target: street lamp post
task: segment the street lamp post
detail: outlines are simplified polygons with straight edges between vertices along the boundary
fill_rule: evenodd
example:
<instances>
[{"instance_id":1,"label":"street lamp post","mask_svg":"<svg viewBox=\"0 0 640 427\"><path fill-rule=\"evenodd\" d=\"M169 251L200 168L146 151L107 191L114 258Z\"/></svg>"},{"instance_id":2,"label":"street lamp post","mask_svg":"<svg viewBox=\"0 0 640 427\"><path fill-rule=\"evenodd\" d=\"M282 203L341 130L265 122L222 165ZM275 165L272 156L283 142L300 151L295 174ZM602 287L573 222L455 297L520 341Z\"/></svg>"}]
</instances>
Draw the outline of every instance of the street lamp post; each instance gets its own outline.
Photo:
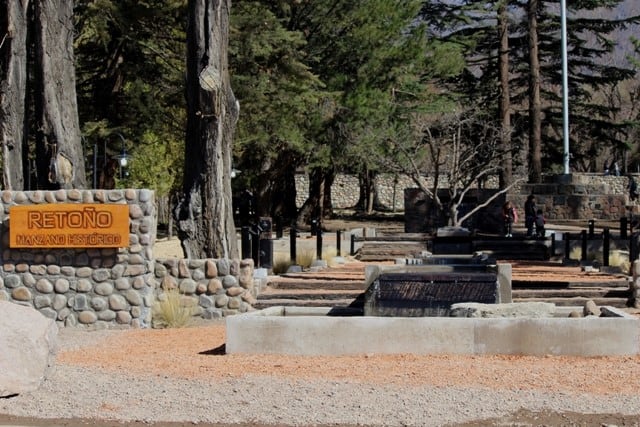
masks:
<instances>
[{"instance_id":1,"label":"street lamp post","mask_svg":"<svg viewBox=\"0 0 640 427\"><path fill-rule=\"evenodd\" d=\"M568 94L568 70L567 47L567 34L566 11L566 0L561 0L561 33L562 67L562 86L563 108L563 141L564 153L563 157L564 169L564 174L566 175L570 173L569 166L570 155L569 146L569 117Z\"/></svg>"},{"instance_id":2,"label":"street lamp post","mask_svg":"<svg viewBox=\"0 0 640 427\"><path fill-rule=\"evenodd\" d=\"M122 142L122 145L120 154L114 157L118 160L119 168L119 172L120 180L124 179L124 169L128 164L129 156L126 150L126 141L124 137L121 133L117 132L112 133L119 136Z\"/></svg>"}]
</instances>

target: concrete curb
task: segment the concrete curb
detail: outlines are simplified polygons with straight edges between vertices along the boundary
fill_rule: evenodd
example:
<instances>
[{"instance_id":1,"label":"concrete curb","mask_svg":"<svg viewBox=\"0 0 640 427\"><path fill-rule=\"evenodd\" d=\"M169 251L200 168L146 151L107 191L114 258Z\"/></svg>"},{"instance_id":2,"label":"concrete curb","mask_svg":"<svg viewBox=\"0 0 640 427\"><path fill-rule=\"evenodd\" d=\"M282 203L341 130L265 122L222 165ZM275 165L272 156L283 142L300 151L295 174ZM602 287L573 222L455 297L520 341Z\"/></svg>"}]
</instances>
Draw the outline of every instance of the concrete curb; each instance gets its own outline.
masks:
<instances>
[{"instance_id":1,"label":"concrete curb","mask_svg":"<svg viewBox=\"0 0 640 427\"><path fill-rule=\"evenodd\" d=\"M227 317L226 322L226 353L313 355L349 355L373 353L384 354L492 354L598 356L640 354L640 320L630 316L619 317L553 318L459 318L437 317L402 318L398 317L345 317L328 315L331 309L323 308L311 309L296 307L274 307L264 310Z\"/></svg>"}]
</instances>

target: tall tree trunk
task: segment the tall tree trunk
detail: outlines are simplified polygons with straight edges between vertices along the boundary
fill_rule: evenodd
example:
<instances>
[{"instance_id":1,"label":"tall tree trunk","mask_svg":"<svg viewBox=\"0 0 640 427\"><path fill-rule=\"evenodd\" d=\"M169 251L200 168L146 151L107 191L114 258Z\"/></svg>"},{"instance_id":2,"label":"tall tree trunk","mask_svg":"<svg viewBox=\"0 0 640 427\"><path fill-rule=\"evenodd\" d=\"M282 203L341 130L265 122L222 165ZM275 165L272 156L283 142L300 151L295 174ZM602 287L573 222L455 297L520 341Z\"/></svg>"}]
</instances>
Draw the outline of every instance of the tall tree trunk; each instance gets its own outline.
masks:
<instances>
[{"instance_id":1,"label":"tall tree trunk","mask_svg":"<svg viewBox=\"0 0 640 427\"><path fill-rule=\"evenodd\" d=\"M540 94L540 70L538 44L538 28L537 24L538 0L529 0L528 6L530 73L529 100L529 160L530 166L529 177L530 183L540 183L542 179L541 148L541 130L542 116Z\"/></svg>"},{"instance_id":2,"label":"tall tree trunk","mask_svg":"<svg viewBox=\"0 0 640 427\"><path fill-rule=\"evenodd\" d=\"M333 215L332 190L332 187L335 179L336 173L335 169L331 168L325 172L324 181L323 197L322 210L322 214L323 218L331 218Z\"/></svg>"},{"instance_id":3,"label":"tall tree trunk","mask_svg":"<svg viewBox=\"0 0 640 427\"><path fill-rule=\"evenodd\" d=\"M86 188L85 164L78 116L73 47L73 0L37 0L35 4L35 22L36 28L35 41L36 51L35 108L38 132L36 138L39 183L42 188Z\"/></svg>"},{"instance_id":4,"label":"tall tree trunk","mask_svg":"<svg viewBox=\"0 0 640 427\"><path fill-rule=\"evenodd\" d=\"M26 119L25 98L27 82L27 56L26 49L28 25L27 20L28 1L0 0L0 143L2 147L2 183L4 189L15 190L24 190L25 163L28 159L23 154L26 150Z\"/></svg>"},{"instance_id":5,"label":"tall tree trunk","mask_svg":"<svg viewBox=\"0 0 640 427\"><path fill-rule=\"evenodd\" d=\"M230 0L190 0L187 36L187 123L183 193L176 210L178 233L186 258L237 258L238 248L233 217L231 181L231 161L233 135L239 112L239 107L230 85L228 70L228 43Z\"/></svg>"},{"instance_id":6,"label":"tall tree trunk","mask_svg":"<svg viewBox=\"0 0 640 427\"><path fill-rule=\"evenodd\" d=\"M312 220L316 219L322 222L322 206L324 202L325 171L321 168L313 168L309 175L309 191L307 199L299 210L296 223L297 229L302 229L311 223Z\"/></svg>"},{"instance_id":7,"label":"tall tree trunk","mask_svg":"<svg viewBox=\"0 0 640 427\"><path fill-rule=\"evenodd\" d=\"M507 5L507 0L503 0L498 11L500 38L499 69L501 93L500 104L501 128L501 148L504 154L503 166L500 172L500 188L504 188L512 183L512 172L513 167L512 156L513 151L511 145L511 122L510 99L509 76L509 27Z\"/></svg>"},{"instance_id":8,"label":"tall tree trunk","mask_svg":"<svg viewBox=\"0 0 640 427\"><path fill-rule=\"evenodd\" d=\"M364 213L369 214L373 213L375 198L375 176L373 172L369 170L365 170L364 172L360 173L359 178L360 185L359 190L359 200L356 206L361 209Z\"/></svg>"}]
</instances>

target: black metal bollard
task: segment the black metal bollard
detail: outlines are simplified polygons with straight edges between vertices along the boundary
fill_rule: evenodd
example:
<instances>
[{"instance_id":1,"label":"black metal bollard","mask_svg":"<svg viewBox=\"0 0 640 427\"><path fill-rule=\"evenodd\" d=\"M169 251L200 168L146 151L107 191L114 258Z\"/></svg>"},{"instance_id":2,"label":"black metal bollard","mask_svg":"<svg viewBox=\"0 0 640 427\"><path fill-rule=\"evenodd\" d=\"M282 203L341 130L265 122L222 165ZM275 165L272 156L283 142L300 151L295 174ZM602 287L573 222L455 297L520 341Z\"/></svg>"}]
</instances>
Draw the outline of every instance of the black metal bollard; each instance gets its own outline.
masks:
<instances>
[{"instance_id":1,"label":"black metal bollard","mask_svg":"<svg viewBox=\"0 0 640 427\"><path fill-rule=\"evenodd\" d=\"M604 267L609 266L610 244L610 231L608 227L603 229L603 263Z\"/></svg>"},{"instance_id":2,"label":"black metal bollard","mask_svg":"<svg viewBox=\"0 0 640 427\"><path fill-rule=\"evenodd\" d=\"M316 249L317 259L320 260L322 259L322 232L319 228L316 235L317 236L316 243Z\"/></svg>"},{"instance_id":3,"label":"black metal bollard","mask_svg":"<svg viewBox=\"0 0 640 427\"><path fill-rule=\"evenodd\" d=\"M582 246L581 247L581 260L586 262L587 258L587 235L586 230L582 230L581 233Z\"/></svg>"},{"instance_id":4,"label":"black metal bollard","mask_svg":"<svg viewBox=\"0 0 640 427\"><path fill-rule=\"evenodd\" d=\"M628 219L626 216L620 218L620 239L626 239L627 237L628 223Z\"/></svg>"},{"instance_id":5,"label":"black metal bollard","mask_svg":"<svg viewBox=\"0 0 640 427\"><path fill-rule=\"evenodd\" d=\"M260 266L260 233L258 232L254 232L256 233L252 233L251 239L252 245L251 244L252 252L252 256L254 263L255 268L259 268Z\"/></svg>"},{"instance_id":6,"label":"black metal bollard","mask_svg":"<svg viewBox=\"0 0 640 427\"><path fill-rule=\"evenodd\" d=\"M556 238L555 233L551 233L551 257L554 257L556 254Z\"/></svg>"},{"instance_id":7,"label":"black metal bollard","mask_svg":"<svg viewBox=\"0 0 640 427\"><path fill-rule=\"evenodd\" d=\"M568 233L564 233L565 243L564 258L566 259L570 259L570 253L571 249L570 242L570 233L566 232Z\"/></svg>"},{"instance_id":8,"label":"black metal bollard","mask_svg":"<svg viewBox=\"0 0 640 427\"><path fill-rule=\"evenodd\" d=\"M337 256L341 256L341 230L337 230L336 235L336 246Z\"/></svg>"},{"instance_id":9,"label":"black metal bollard","mask_svg":"<svg viewBox=\"0 0 640 427\"><path fill-rule=\"evenodd\" d=\"M634 261L638 258L638 240L639 234L637 233L632 233L630 238L629 251L629 260L631 265L633 266Z\"/></svg>"},{"instance_id":10,"label":"black metal bollard","mask_svg":"<svg viewBox=\"0 0 640 427\"><path fill-rule=\"evenodd\" d=\"M243 226L241 229L241 243L242 259L247 259L252 257L251 238L249 227Z\"/></svg>"},{"instance_id":11,"label":"black metal bollard","mask_svg":"<svg viewBox=\"0 0 640 427\"><path fill-rule=\"evenodd\" d=\"M297 231L295 228L291 228L290 233L290 257L292 264L296 265L297 257L297 250L296 246L297 238Z\"/></svg>"},{"instance_id":12,"label":"black metal bollard","mask_svg":"<svg viewBox=\"0 0 640 427\"><path fill-rule=\"evenodd\" d=\"M593 239L594 238L595 230L595 221L596 220L592 219L588 221L589 239Z\"/></svg>"},{"instance_id":13,"label":"black metal bollard","mask_svg":"<svg viewBox=\"0 0 640 427\"><path fill-rule=\"evenodd\" d=\"M351 256L355 255L355 236L356 235L352 234L350 236L350 254Z\"/></svg>"}]
</instances>

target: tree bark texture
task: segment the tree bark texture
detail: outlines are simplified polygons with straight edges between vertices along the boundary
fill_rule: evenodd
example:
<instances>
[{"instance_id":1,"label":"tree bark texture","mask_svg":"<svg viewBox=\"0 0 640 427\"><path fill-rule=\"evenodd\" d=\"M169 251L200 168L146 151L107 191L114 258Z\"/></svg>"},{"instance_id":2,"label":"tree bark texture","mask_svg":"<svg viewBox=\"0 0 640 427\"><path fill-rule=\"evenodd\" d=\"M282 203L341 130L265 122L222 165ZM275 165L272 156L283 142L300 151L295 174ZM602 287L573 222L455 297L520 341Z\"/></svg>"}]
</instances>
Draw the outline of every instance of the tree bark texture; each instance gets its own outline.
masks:
<instances>
[{"instance_id":1,"label":"tree bark texture","mask_svg":"<svg viewBox=\"0 0 640 427\"><path fill-rule=\"evenodd\" d=\"M23 154L26 138L26 120L25 101L27 81L27 56L26 49L28 22L27 18L28 0L0 0L0 143L2 147L2 183L4 189L15 190L24 190L24 171L28 169L24 165L28 158Z\"/></svg>"},{"instance_id":2,"label":"tree bark texture","mask_svg":"<svg viewBox=\"0 0 640 427\"><path fill-rule=\"evenodd\" d=\"M538 0L529 0L528 7L529 39L530 69L529 104L529 161L530 165L529 176L530 183L540 183L542 179L541 148L541 130L542 116L540 93L540 65L539 60L538 37L537 15L538 11Z\"/></svg>"},{"instance_id":3,"label":"tree bark texture","mask_svg":"<svg viewBox=\"0 0 640 427\"><path fill-rule=\"evenodd\" d=\"M231 185L232 147L233 135L239 111L239 107L230 85L227 56L230 6L230 0L190 0L187 36L187 128L185 148L185 169L182 196L176 210L178 235L187 258L234 258L239 255L233 216Z\"/></svg>"},{"instance_id":4,"label":"tree bark texture","mask_svg":"<svg viewBox=\"0 0 640 427\"><path fill-rule=\"evenodd\" d=\"M294 153L284 150L280 152L275 160L267 160L263 161L258 178L253 183L254 187L251 188L256 199L256 205L254 208L258 216L272 216L275 222L277 221L282 224L294 224L297 217L295 178L295 169L290 166L299 162Z\"/></svg>"},{"instance_id":5,"label":"tree bark texture","mask_svg":"<svg viewBox=\"0 0 640 427\"><path fill-rule=\"evenodd\" d=\"M36 67L35 92L35 106L38 131L36 137L36 145L38 161L39 183L40 188L86 188L85 164L77 108L73 46L73 0L37 0L35 10L36 33L35 38L36 51L35 56Z\"/></svg>"},{"instance_id":6,"label":"tree bark texture","mask_svg":"<svg viewBox=\"0 0 640 427\"><path fill-rule=\"evenodd\" d=\"M499 70L501 91L500 100L501 132L501 148L504 154L503 166L500 172L500 187L503 188L512 182L512 172L513 167L512 156L513 151L511 144L511 116L509 78L509 26L507 8L507 3L505 0L501 5L498 13L499 19L500 42L499 63Z\"/></svg>"},{"instance_id":7,"label":"tree bark texture","mask_svg":"<svg viewBox=\"0 0 640 427\"><path fill-rule=\"evenodd\" d=\"M310 171L309 178L309 193L307 199L299 210L296 223L296 229L306 229L312 220L318 220L321 225L322 224L324 199L324 193L326 181L326 170L322 168L315 168Z\"/></svg>"}]
</instances>

